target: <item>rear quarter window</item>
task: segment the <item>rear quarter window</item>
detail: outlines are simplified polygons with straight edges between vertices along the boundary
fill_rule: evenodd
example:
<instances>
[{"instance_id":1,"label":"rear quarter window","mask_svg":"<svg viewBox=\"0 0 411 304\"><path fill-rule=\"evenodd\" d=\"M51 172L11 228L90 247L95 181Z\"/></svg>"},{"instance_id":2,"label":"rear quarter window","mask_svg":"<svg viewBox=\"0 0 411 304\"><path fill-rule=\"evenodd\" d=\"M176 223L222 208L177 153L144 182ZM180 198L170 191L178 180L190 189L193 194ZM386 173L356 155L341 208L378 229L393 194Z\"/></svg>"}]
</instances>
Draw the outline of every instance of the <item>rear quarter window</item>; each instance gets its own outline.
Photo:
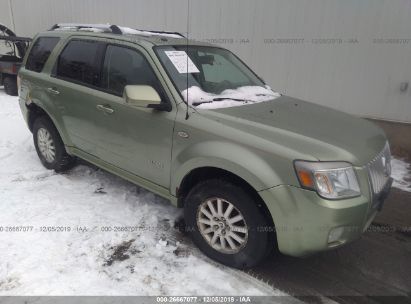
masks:
<instances>
[{"instance_id":1,"label":"rear quarter window","mask_svg":"<svg viewBox=\"0 0 411 304\"><path fill-rule=\"evenodd\" d=\"M55 47L59 41L59 38L55 37L39 37L34 43L28 56L25 68L31 71L37 72L41 72L50 55Z\"/></svg>"}]
</instances>

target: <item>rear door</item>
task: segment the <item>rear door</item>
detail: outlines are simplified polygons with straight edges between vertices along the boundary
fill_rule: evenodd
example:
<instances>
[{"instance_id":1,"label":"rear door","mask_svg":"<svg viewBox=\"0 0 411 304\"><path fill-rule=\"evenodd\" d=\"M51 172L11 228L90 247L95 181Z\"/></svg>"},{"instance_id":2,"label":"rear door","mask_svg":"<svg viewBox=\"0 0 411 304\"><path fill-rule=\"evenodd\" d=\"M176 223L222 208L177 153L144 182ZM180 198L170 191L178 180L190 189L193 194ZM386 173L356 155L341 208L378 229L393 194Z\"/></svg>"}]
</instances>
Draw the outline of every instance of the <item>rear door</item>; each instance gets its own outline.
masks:
<instances>
[{"instance_id":1,"label":"rear door","mask_svg":"<svg viewBox=\"0 0 411 304\"><path fill-rule=\"evenodd\" d=\"M52 74L48 88L48 94L52 96L56 107L60 110L61 116L71 142L73 146L92 155L96 155L96 140L99 130L96 126L95 121L95 117L97 114L96 106L100 103L102 93L99 90L101 78L101 64L106 44L102 41L91 40L84 37L75 37L67 42L57 59Z\"/></svg>"}]
</instances>

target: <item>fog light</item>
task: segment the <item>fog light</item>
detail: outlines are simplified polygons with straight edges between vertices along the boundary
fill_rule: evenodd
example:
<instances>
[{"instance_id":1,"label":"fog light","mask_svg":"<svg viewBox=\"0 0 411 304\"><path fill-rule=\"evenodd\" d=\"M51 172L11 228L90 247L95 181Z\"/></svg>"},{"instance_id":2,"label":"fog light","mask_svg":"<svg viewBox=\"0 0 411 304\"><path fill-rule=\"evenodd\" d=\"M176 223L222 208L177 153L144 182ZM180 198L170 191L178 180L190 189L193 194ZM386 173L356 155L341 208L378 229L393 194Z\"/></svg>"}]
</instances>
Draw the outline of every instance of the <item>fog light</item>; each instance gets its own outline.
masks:
<instances>
[{"instance_id":1,"label":"fog light","mask_svg":"<svg viewBox=\"0 0 411 304\"><path fill-rule=\"evenodd\" d=\"M342 236L344 232L344 227L336 227L338 228L333 228L330 232L328 238L328 242L329 244L334 243L338 241L340 241L340 239Z\"/></svg>"}]
</instances>

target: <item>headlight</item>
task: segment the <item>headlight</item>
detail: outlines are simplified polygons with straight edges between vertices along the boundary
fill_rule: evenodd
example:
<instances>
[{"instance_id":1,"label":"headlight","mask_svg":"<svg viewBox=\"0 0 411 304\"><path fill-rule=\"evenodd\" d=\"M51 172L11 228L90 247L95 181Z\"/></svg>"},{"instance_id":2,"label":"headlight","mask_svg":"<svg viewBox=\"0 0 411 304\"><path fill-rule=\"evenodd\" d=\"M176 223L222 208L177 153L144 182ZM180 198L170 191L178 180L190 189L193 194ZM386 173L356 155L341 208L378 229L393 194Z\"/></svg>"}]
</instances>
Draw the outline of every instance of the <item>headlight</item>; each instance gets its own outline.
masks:
<instances>
[{"instance_id":1,"label":"headlight","mask_svg":"<svg viewBox=\"0 0 411 304\"><path fill-rule=\"evenodd\" d=\"M349 163L341 162L317 162L295 161L295 167L298 178L301 185L304 188L316 191L321 196L328 199L336 199L353 197L358 196L361 194L359 186L355 172L353 168Z\"/></svg>"}]
</instances>

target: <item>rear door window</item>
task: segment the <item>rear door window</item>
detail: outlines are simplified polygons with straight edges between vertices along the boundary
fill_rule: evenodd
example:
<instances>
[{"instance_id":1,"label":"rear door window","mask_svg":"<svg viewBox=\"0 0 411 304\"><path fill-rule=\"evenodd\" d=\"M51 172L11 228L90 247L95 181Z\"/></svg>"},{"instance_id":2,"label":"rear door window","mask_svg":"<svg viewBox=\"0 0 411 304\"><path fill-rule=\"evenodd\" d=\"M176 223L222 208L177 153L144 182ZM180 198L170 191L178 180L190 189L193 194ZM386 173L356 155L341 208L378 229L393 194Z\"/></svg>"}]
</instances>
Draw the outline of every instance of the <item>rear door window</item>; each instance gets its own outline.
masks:
<instances>
[{"instance_id":1,"label":"rear door window","mask_svg":"<svg viewBox=\"0 0 411 304\"><path fill-rule=\"evenodd\" d=\"M41 72L50 55L58 42L60 38L54 37L39 37L34 43L28 56L26 64L26 69L36 72Z\"/></svg>"},{"instance_id":2,"label":"rear door window","mask_svg":"<svg viewBox=\"0 0 411 304\"><path fill-rule=\"evenodd\" d=\"M104 51L105 44L97 41L73 40L69 42L60 55L57 63L56 76L63 79L77 83L83 84L96 87L100 86L100 76L102 55Z\"/></svg>"},{"instance_id":3,"label":"rear door window","mask_svg":"<svg viewBox=\"0 0 411 304\"><path fill-rule=\"evenodd\" d=\"M161 92L161 86L149 63L143 54L131 49L124 47L112 45L109 45L106 52L102 78L102 87L111 93L121 96L126 85L148 85L154 87L159 92Z\"/></svg>"}]
</instances>

